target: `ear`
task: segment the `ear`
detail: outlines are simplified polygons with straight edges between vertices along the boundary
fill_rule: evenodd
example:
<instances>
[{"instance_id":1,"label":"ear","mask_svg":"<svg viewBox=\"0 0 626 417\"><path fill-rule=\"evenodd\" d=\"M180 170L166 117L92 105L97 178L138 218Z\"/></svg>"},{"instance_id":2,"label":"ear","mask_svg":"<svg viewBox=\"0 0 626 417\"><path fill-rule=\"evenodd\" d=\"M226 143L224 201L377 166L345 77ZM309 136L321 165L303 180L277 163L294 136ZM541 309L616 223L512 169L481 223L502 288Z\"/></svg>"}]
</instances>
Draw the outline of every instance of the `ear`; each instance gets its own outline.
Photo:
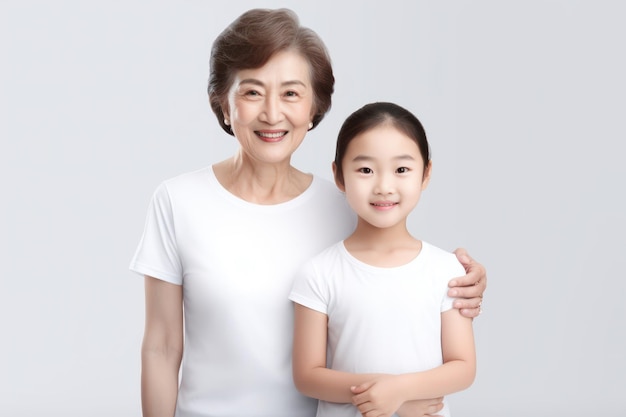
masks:
<instances>
[{"instance_id":1,"label":"ear","mask_svg":"<svg viewBox=\"0 0 626 417\"><path fill-rule=\"evenodd\" d=\"M228 102L227 100L223 100L225 101L221 103L221 108L224 118L230 120L230 116L229 111Z\"/></svg>"},{"instance_id":2,"label":"ear","mask_svg":"<svg viewBox=\"0 0 626 417\"><path fill-rule=\"evenodd\" d=\"M340 181L337 175L337 167L335 162L333 160L332 165L332 169L335 182L336 186L338 187L340 191L345 192L345 186L343 183L343 181Z\"/></svg>"},{"instance_id":3,"label":"ear","mask_svg":"<svg viewBox=\"0 0 626 417\"><path fill-rule=\"evenodd\" d=\"M432 161L433 160L429 161L428 165L424 171L424 173L422 183L422 188L421 186L422 191L426 189L430 181L432 169Z\"/></svg>"}]
</instances>

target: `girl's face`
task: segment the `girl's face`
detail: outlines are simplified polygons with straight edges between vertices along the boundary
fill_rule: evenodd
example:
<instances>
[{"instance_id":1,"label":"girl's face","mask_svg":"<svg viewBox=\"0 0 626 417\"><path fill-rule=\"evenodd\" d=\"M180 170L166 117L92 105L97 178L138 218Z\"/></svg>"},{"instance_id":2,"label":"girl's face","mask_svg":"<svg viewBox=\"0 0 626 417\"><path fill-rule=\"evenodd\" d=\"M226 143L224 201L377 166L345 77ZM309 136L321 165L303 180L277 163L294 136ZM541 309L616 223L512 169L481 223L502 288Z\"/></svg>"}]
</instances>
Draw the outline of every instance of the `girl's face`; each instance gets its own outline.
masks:
<instances>
[{"instance_id":1,"label":"girl's face","mask_svg":"<svg viewBox=\"0 0 626 417\"><path fill-rule=\"evenodd\" d=\"M302 142L308 130L314 112L313 108L314 96L310 75L309 63L300 55L292 51L284 51L274 55L263 67L238 71L228 95L228 103L225 107L225 117L229 122L233 132L246 156L258 162L271 163L289 162L292 154Z\"/></svg>"},{"instance_id":2,"label":"girl's face","mask_svg":"<svg viewBox=\"0 0 626 417\"><path fill-rule=\"evenodd\" d=\"M430 176L430 163L425 172L422 156L415 141L389 123L384 123L358 135L351 140L342 161L344 183L336 181L339 188L345 192L348 203L361 219L378 228L386 228L406 224L406 219L417 204L423 191L427 186Z\"/></svg>"}]
</instances>

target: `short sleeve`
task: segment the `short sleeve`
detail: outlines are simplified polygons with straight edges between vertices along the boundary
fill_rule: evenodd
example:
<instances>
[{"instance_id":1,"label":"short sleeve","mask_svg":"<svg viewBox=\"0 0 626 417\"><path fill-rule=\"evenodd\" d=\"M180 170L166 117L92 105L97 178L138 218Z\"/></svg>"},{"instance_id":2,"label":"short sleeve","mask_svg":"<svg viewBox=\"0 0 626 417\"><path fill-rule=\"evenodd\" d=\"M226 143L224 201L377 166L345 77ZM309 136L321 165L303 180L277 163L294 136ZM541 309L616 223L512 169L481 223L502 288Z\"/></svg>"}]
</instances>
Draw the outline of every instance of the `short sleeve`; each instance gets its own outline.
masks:
<instances>
[{"instance_id":1,"label":"short sleeve","mask_svg":"<svg viewBox=\"0 0 626 417\"><path fill-rule=\"evenodd\" d=\"M178 285L182 285L182 268L176 242L175 224L174 219L171 199L165 184L161 184L156 190L149 205L143 234L130 265L131 270L143 275L147 275Z\"/></svg>"},{"instance_id":2,"label":"short sleeve","mask_svg":"<svg viewBox=\"0 0 626 417\"><path fill-rule=\"evenodd\" d=\"M454 254L450 254L449 260L446 265L446 269L447 273L445 274L441 284L444 289L444 293L442 299L441 308L440 312L444 312L453 308L454 308L453 304L456 299L447 295L449 289L448 284L451 279L462 276L466 274L464 267L459 262Z\"/></svg>"},{"instance_id":3,"label":"short sleeve","mask_svg":"<svg viewBox=\"0 0 626 417\"><path fill-rule=\"evenodd\" d=\"M291 291L289 295L289 299L294 302L324 314L328 314L329 291L328 284L316 271L314 263L310 261L302 266L296 276Z\"/></svg>"}]
</instances>

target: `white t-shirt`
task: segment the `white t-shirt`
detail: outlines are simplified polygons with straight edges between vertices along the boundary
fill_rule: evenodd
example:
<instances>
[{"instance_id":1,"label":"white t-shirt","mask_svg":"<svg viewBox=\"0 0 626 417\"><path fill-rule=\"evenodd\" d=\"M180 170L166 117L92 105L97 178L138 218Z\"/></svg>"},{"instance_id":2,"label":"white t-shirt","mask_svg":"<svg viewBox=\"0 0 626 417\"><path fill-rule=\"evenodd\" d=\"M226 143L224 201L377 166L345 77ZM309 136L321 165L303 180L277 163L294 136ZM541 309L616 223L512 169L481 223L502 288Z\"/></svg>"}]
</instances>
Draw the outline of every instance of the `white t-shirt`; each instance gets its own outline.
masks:
<instances>
[{"instance_id":1,"label":"white t-shirt","mask_svg":"<svg viewBox=\"0 0 626 417\"><path fill-rule=\"evenodd\" d=\"M185 344L180 384L175 417L242 417L313 417L316 406L315 402L299 394L293 384L291 369L293 306L287 297L297 268L309 258L337 240L345 238L355 227L355 218L342 195L331 182L316 177L306 191L290 201L274 205L252 204L234 196L220 185L211 168L207 167L166 181L157 188L149 207L144 233L130 266L133 271L183 286L185 330Z\"/></svg>"},{"instance_id":2,"label":"white t-shirt","mask_svg":"<svg viewBox=\"0 0 626 417\"><path fill-rule=\"evenodd\" d=\"M349 253L341 241L328 248L304 265L296 277L289 298L295 302L324 314L328 315L328 338L327 363L329 368L354 373L384 373L395 374L427 370L442 365L441 334L441 313L452 308L453 299L447 296L449 279L466 274L455 255L423 242L420 254L412 261L402 266L390 268L374 267L358 260ZM339 404L320 401L317 417L360 417L358 410L351 404ZM449 413L446 406L439 414L448 417Z\"/></svg>"}]
</instances>

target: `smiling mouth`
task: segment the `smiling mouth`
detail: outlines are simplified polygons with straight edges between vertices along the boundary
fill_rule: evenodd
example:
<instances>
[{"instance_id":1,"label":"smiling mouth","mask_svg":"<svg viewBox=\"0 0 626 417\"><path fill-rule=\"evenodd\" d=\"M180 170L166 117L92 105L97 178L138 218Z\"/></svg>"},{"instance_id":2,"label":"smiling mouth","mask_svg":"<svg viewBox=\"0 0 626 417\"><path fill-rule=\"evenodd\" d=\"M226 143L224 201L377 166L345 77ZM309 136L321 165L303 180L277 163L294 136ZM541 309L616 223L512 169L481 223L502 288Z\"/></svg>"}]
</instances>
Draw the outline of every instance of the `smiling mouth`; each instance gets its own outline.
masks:
<instances>
[{"instance_id":1,"label":"smiling mouth","mask_svg":"<svg viewBox=\"0 0 626 417\"><path fill-rule=\"evenodd\" d=\"M391 207L398 204L399 203L393 202L384 202L380 203L369 203L372 205L376 207Z\"/></svg>"},{"instance_id":2,"label":"smiling mouth","mask_svg":"<svg viewBox=\"0 0 626 417\"><path fill-rule=\"evenodd\" d=\"M255 131L256 135L265 140L275 140L283 138L287 133L287 131L271 132L269 132Z\"/></svg>"}]
</instances>

